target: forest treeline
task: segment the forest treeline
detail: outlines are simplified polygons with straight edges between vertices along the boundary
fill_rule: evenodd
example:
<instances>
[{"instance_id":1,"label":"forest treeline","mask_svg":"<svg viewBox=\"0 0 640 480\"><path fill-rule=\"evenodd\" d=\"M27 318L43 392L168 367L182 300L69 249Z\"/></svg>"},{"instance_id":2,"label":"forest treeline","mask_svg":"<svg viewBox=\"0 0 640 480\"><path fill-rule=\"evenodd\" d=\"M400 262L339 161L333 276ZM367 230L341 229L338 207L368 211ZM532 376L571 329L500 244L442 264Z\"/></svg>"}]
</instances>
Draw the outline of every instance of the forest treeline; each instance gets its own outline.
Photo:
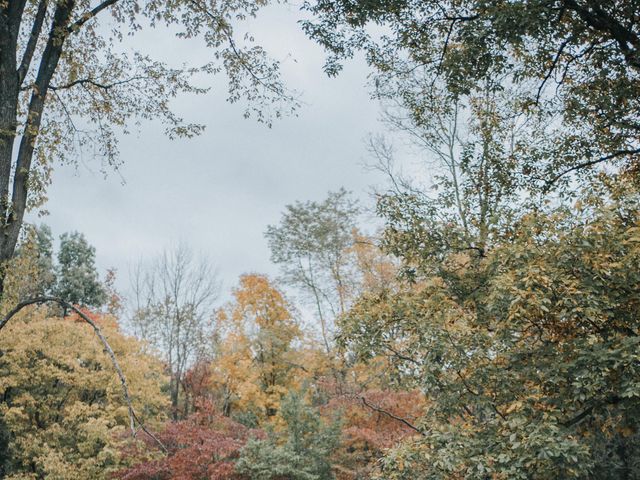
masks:
<instances>
[{"instance_id":1,"label":"forest treeline","mask_svg":"<svg viewBox=\"0 0 640 480\"><path fill-rule=\"evenodd\" d=\"M330 191L322 201L305 199L285 207L279 222L265 228L265 238L280 274L273 279L255 272L242 275L224 304L213 264L182 245L138 264L132 271L131 291L121 296L114 288L114 271L102 280L95 270L95 252L80 233L62 235L57 255L47 228L23 226L24 211L42 204L54 159L68 161L80 146L92 144L108 164L118 164L117 136L132 121L160 117L171 135L190 136L202 131L172 114L168 101L180 92L204 93L190 83L191 75L226 71L230 79L229 101L249 100L247 112L268 123L297 104L278 76L278 67L260 47L236 43L232 23L255 15L264 2L100 2L0 2L0 278L2 313L36 295L63 301L25 307L0 331L0 473L7 480L113 478L125 480L212 479L301 480L412 479L455 480L640 479L640 353L640 134L640 41L638 1L544 0L513 1L491 0L314 0L303 3L305 34L327 51L326 74L336 75L353 56L363 55L369 65L371 96L382 105L382 123L389 135L370 139L370 161L388 180L375 194L375 218L345 190ZM119 56L117 47L132 31L163 26L183 28L178 36L203 39L219 62L200 69L174 70L145 56ZM137 421L133 422L112 360L84 316L99 326L122 368ZM407 176L389 137L409 145L423 162ZM97 26L102 11L113 13L112 35ZM80 118L95 135L75 127Z\"/></svg>"},{"instance_id":2,"label":"forest treeline","mask_svg":"<svg viewBox=\"0 0 640 480\"><path fill-rule=\"evenodd\" d=\"M1 366L3 399L0 432L3 452L0 465L5 478L111 478L134 479L171 478L329 478L369 474L383 450L412 435L425 398L415 387L397 389L384 372L390 365L383 355L365 363L358 361L337 342L338 321L361 295L396 289L398 264L378 248L373 239L359 232L357 222L361 207L342 189L320 202L306 202L288 206L280 224L269 227L266 235L276 263L282 266L283 276L277 281L256 273L242 275L228 302L219 307L221 289L213 265L183 244L132 267L130 297L125 299L113 288L114 272L100 279L95 266L95 250L80 233L62 234L57 250L47 226L28 227L5 282L4 315L16 303L36 296L61 298L83 309L99 326L114 351L126 377L137 416L157 439L140 430L133 439L127 428L129 419L119 380L109 358L90 327L76 313L52 304L21 312L3 331ZM285 295L284 286L297 290L298 306Z\"/></svg>"}]
</instances>

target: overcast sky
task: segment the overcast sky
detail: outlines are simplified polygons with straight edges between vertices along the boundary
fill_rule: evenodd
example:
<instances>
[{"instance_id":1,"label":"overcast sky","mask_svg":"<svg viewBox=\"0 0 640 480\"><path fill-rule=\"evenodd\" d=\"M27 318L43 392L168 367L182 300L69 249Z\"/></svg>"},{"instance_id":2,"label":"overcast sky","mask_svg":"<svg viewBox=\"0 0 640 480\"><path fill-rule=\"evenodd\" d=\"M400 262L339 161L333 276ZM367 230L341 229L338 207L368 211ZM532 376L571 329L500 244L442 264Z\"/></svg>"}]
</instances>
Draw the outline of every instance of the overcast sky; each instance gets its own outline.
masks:
<instances>
[{"instance_id":1,"label":"overcast sky","mask_svg":"<svg viewBox=\"0 0 640 480\"><path fill-rule=\"evenodd\" d=\"M269 252L263 234L268 224L277 222L285 205L296 200L322 199L327 191L344 186L367 203L371 184L381 182L380 177L364 169L362 165L367 158L365 140L368 134L380 130L378 104L370 99L365 85L368 68L362 60L350 61L339 78L327 78L322 71L324 52L305 37L297 23L300 15L293 6L278 5L263 12L251 27L258 41L276 58L283 60L283 73L288 85L301 91L304 104L297 116L275 122L271 129L242 117L243 107L226 103L224 78L206 80L214 89L205 96L181 96L174 103L175 109L188 120L206 124L205 134L195 139L172 141L164 137L162 127L154 123L144 124L139 133L121 139L122 171L104 178L97 163L83 157L78 168L58 166L49 190L48 215L42 220L49 224L56 236L68 230L80 230L96 248L100 270L115 266L119 275L118 288L126 289L128 282L128 266L138 258L151 256L182 240L217 263L225 289L230 289L243 272L261 272L275 275L278 271L269 261ZM183 61L195 65L207 62L212 54L197 42L183 43L161 30L135 40L147 51L176 65Z\"/></svg>"}]
</instances>

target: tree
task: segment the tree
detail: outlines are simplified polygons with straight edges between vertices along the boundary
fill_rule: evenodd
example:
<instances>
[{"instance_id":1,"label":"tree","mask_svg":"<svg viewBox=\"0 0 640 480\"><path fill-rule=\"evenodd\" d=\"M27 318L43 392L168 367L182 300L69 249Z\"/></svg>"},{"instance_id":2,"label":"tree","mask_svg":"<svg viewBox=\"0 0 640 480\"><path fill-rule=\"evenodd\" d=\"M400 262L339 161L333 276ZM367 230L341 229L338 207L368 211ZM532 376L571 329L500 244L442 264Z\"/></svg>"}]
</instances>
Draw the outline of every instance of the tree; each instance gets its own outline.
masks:
<instances>
[{"instance_id":1,"label":"tree","mask_svg":"<svg viewBox=\"0 0 640 480\"><path fill-rule=\"evenodd\" d=\"M216 405L215 392L213 385L211 367L211 358L201 358L185 373L182 383L184 409L185 415L195 410L199 404Z\"/></svg>"},{"instance_id":2,"label":"tree","mask_svg":"<svg viewBox=\"0 0 640 480\"><path fill-rule=\"evenodd\" d=\"M274 480L278 479L297 480L330 480L334 478L331 468L330 457L338 444L340 431L339 422L335 421L328 425L324 425L317 411L305 403L304 394L290 392L284 400L279 413L286 424L286 429L280 436L273 434L265 440L255 439L249 440L243 449L236 466L237 471L254 480Z\"/></svg>"},{"instance_id":3,"label":"tree","mask_svg":"<svg viewBox=\"0 0 640 480\"><path fill-rule=\"evenodd\" d=\"M39 226L30 226L23 231L23 236L16 251L16 256L4 267L7 271L7 276L5 280L5 288L2 298L3 311L7 311L21 301L38 296L51 293L56 281L53 260L53 240L51 232L48 226L43 224Z\"/></svg>"},{"instance_id":4,"label":"tree","mask_svg":"<svg viewBox=\"0 0 640 480\"><path fill-rule=\"evenodd\" d=\"M419 386L428 398L424 414L414 424L420 435L392 450L383 463L383 478L528 478L633 478L638 474L633 460L637 447L638 371L637 340L638 326L634 314L639 284L636 272L638 191L627 178L603 178L573 206L552 206L528 213L508 225L474 268L469 256L450 251L438 256L430 256L418 213L389 218L389 244L415 271L402 292L364 295L343 322L342 338L363 360L377 354L394 357L398 381ZM480 287L482 295L468 285Z\"/></svg>"},{"instance_id":5,"label":"tree","mask_svg":"<svg viewBox=\"0 0 640 480\"><path fill-rule=\"evenodd\" d=\"M102 306L107 300L105 288L99 278L95 265L95 248L89 244L83 234L76 232L63 234L60 238L60 247L57 257L58 262L56 266L57 280L53 290L55 295L69 303L97 308Z\"/></svg>"},{"instance_id":6,"label":"tree","mask_svg":"<svg viewBox=\"0 0 640 480\"><path fill-rule=\"evenodd\" d=\"M291 106L292 99L280 82L277 63L268 59L263 49L256 45L239 43L234 36L234 23L255 15L264 2L221 2L198 1L138 3L120 0L106 0L92 4L89 0L11 0L0 4L0 229L0 262L5 262L13 256L26 209L41 204L54 162L72 161L74 150L88 146L107 165L118 166L117 132L129 132L133 120L158 119L166 125L169 137L187 137L202 132L202 126L186 123L169 108L169 100L181 92L202 93L207 90L190 84L191 75L201 72L212 74L224 70L229 78L229 101L247 98L250 102L246 115L255 113L259 119L268 122ZM138 51L129 52L129 41L140 29L160 27L175 31L178 38L201 38L212 51L213 61L199 68L173 68Z\"/></svg>"},{"instance_id":7,"label":"tree","mask_svg":"<svg viewBox=\"0 0 640 480\"><path fill-rule=\"evenodd\" d=\"M301 332L291 313L291 307L281 292L271 284L267 277L255 274L241 276L239 287L233 291L234 301L218 313L218 327L223 333L212 367L213 380L224 391L221 409L226 415L237 414L251 414L258 420L268 419L277 413L282 399L295 384L297 369L304 369L296 361L295 341L301 339Z\"/></svg>"},{"instance_id":8,"label":"tree","mask_svg":"<svg viewBox=\"0 0 640 480\"><path fill-rule=\"evenodd\" d=\"M570 173L594 171L588 167L608 163L634 169L638 159L639 61L640 35L635 17L640 4L636 1L544 0L507 2L499 1L431 1L413 0L354 2L346 0L318 0L304 4L316 17L304 23L306 33L329 51L328 74L337 74L342 61L363 49L374 70L376 86L394 79L417 75L423 78L422 98L436 98L443 89L448 102L452 103L490 88L493 93L508 88L516 91L515 114L521 118L521 126L537 140L531 145L524 138L521 148L515 149L516 173L529 188L548 190L561 182L570 187ZM429 107L418 114L427 117L435 111ZM380 35L374 25L383 27L388 34Z\"/></svg>"},{"instance_id":9,"label":"tree","mask_svg":"<svg viewBox=\"0 0 640 480\"><path fill-rule=\"evenodd\" d=\"M408 134L435 159L436 191L426 192L414 183L393 180L391 190L379 198L378 211L387 222L383 238L384 250L402 260L405 283L399 289L364 293L340 322L339 340L350 353L366 363L384 355L390 360L389 379L406 388L419 387L426 397L426 412L409 421L417 435L395 447L383 458L381 479L508 478L632 478L636 477L637 426L635 422L637 371L637 324L625 312L634 309L637 288L633 264L637 203L638 103L625 101L628 93L639 89L635 44L621 37L637 38L635 2L412 2L354 2L330 0L306 3L318 17L306 23L307 32L330 50L329 73L337 73L340 61L362 48L374 69L374 96L385 101L387 124ZM537 197L560 185L560 193L580 196L575 206L561 197ZM377 144L373 150L389 173L388 146ZM611 164L610 177L595 175L603 164ZM595 189L595 195L577 191Z\"/></svg>"},{"instance_id":10,"label":"tree","mask_svg":"<svg viewBox=\"0 0 640 480\"><path fill-rule=\"evenodd\" d=\"M534 143L536 137L521 125L515 113L512 91L506 88L496 92L489 89L454 101L443 90L434 89L435 96L424 95L427 79L411 74L393 80L392 85L380 86L380 93L391 103L383 118L384 123L405 136L428 158L428 167L429 185L400 177L394 171L393 150L381 139L370 144L376 161L375 166L389 176L392 188L378 195L378 211L384 218L393 218L402 211L408 214L407 221L414 212L422 221L419 236L405 236L407 242L426 241L423 254L431 257L456 252L469 254L477 260L490 248L494 237L519 211L526 207L522 188L517 179L518 164L515 159L526 135L528 144ZM382 236L395 235L391 227Z\"/></svg>"},{"instance_id":11,"label":"tree","mask_svg":"<svg viewBox=\"0 0 640 480\"><path fill-rule=\"evenodd\" d=\"M374 236L365 235L356 231L354 234L354 243L349 252L354 257L356 273L358 282L356 288L353 293L355 298L366 292L377 292L395 289L398 284L397 279L399 271L397 259L384 253L380 247L379 242L380 239Z\"/></svg>"},{"instance_id":12,"label":"tree","mask_svg":"<svg viewBox=\"0 0 640 480\"><path fill-rule=\"evenodd\" d=\"M0 339L1 356L0 361L0 422L9 438L8 445L0 454L0 469L7 479L32 478L57 478L62 479L89 478L111 478L111 473L122 466L117 450L126 435L129 424L127 405L123 404L120 381L114 374L110 358L99 343L90 327L73 315L63 318L48 317L44 308L30 310L7 325ZM160 362L142 353L140 343L121 334L113 317L94 317L113 349L131 386L130 394L137 413L152 426L163 419L168 400L161 392L165 379Z\"/></svg>"},{"instance_id":13,"label":"tree","mask_svg":"<svg viewBox=\"0 0 640 480\"><path fill-rule=\"evenodd\" d=\"M220 288L215 271L211 263L206 258L198 258L183 244L172 250L166 251L147 264L139 263L134 270L132 275L133 303L129 324L135 335L141 340L148 343L163 359L171 376L170 391L174 419L178 419L183 379L188 369L199 359L205 357L212 333L214 306Z\"/></svg>"},{"instance_id":14,"label":"tree","mask_svg":"<svg viewBox=\"0 0 640 480\"><path fill-rule=\"evenodd\" d=\"M330 192L323 202L298 202L292 205L288 205L279 225L269 225L265 234L271 250L272 261L281 266L285 282L302 290L314 307L320 323L322 338L328 352L333 341L333 321L346 310L355 287L349 250L355 244L353 235L359 208L356 201L352 200L346 190L342 189L336 192Z\"/></svg>"}]
</instances>

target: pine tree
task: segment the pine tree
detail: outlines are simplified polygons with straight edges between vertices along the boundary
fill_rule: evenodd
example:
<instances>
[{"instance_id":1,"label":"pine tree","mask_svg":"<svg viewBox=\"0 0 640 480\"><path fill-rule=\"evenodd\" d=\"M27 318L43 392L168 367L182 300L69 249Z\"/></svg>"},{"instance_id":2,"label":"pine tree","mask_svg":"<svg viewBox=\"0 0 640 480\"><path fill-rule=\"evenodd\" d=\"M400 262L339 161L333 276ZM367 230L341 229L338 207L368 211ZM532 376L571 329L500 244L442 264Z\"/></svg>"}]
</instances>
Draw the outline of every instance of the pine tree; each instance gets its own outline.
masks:
<instances>
[{"instance_id":1,"label":"pine tree","mask_svg":"<svg viewBox=\"0 0 640 480\"><path fill-rule=\"evenodd\" d=\"M306 403L302 393L290 392L281 403L280 414L286 426L285 431L279 435L272 432L266 440L252 439L248 441L236 465L236 471L254 480L273 480L277 479L300 480L330 480L334 478L330 460L331 455L338 445L340 432L340 423L336 421L328 425L324 425L317 410Z\"/></svg>"},{"instance_id":2,"label":"pine tree","mask_svg":"<svg viewBox=\"0 0 640 480\"><path fill-rule=\"evenodd\" d=\"M57 258L58 262L57 269L58 280L53 292L59 297L71 303L86 306L99 307L106 302L106 293L103 285L100 281L95 265L95 248L89 244L83 234L76 232L62 234L60 238L60 248Z\"/></svg>"}]
</instances>

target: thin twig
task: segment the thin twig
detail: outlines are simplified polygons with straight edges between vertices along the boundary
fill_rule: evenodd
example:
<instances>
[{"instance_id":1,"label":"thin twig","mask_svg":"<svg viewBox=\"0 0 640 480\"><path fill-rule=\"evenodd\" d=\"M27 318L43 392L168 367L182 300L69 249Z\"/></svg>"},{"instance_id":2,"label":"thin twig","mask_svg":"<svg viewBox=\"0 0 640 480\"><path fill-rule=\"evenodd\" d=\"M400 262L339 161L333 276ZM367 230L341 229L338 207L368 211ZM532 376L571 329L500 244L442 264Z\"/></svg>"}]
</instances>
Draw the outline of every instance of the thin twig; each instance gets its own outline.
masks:
<instances>
[{"instance_id":1,"label":"thin twig","mask_svg":"<svg viewBox=\"0 0 640 480\"><path fill-rule=\"evenodd\" d=\"M381 413L389 417L402 423L411 429L422 435L426 435L426 433L422 430L417 427L404 418L396 415L390 412L368 402L364 396L361 396L360 398L363 404L367 407L379 413Z\"/></svg>"},{"instance_id":2,"label":"thin twig","mask_svg":"<svg viewBox=\"0 0 640 480\"><path fill-rule=\"evenodd\" d=\"M546 181L543 191L547 191L562 177L574 171L584 168L596 165L621 156L640 154L640 148L636 149L628 150L619 150L615 151L610 154L600 157L596 159L580 163L564 170L550 179Z\"/></svg>"}]
</instances>

